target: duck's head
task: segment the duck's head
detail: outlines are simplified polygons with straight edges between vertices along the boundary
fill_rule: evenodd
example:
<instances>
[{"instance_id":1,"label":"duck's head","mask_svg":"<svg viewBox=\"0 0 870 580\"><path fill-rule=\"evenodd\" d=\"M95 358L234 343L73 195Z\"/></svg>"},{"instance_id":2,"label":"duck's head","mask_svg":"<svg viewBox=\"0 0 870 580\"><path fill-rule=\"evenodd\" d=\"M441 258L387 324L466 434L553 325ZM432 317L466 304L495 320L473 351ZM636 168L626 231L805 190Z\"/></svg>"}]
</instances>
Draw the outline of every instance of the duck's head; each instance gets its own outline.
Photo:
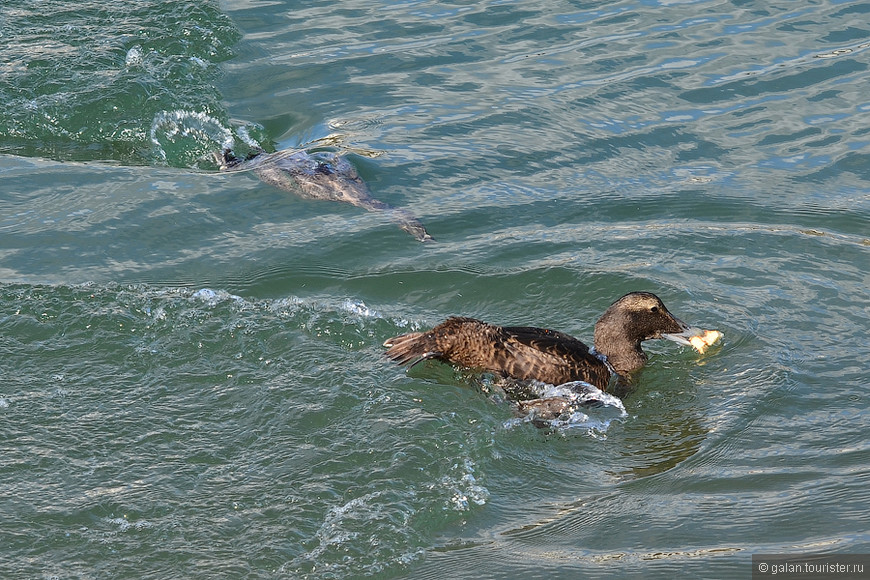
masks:
<instances>
[{"instance_id":1,"label":"duck's head","mask_svg":"<svg viewBox=\"0 0 870 580\"><path fill-rule=\"evenodd\" d=\"M221 171L225 171L231 167L238 164L239 160L234 156L232 151L228 148L212 152L212 159Z\"/></svg>"},{"instance_id":2,"label":"duck's head","mask_svg":"<svg viewBox=\"0 0 870 580\"><path fill-rule=\"evenodd\" d=\"M595 325L594 338L595 349L605 356L618 374L626 375L642 367L647 358L641 347L641 341L664 338L688 345L687 336L694 332L692 328L670 313L660 298L654 294L647 292L632 292L621 297L608 308Z\"/></svg>"}]
</instances>

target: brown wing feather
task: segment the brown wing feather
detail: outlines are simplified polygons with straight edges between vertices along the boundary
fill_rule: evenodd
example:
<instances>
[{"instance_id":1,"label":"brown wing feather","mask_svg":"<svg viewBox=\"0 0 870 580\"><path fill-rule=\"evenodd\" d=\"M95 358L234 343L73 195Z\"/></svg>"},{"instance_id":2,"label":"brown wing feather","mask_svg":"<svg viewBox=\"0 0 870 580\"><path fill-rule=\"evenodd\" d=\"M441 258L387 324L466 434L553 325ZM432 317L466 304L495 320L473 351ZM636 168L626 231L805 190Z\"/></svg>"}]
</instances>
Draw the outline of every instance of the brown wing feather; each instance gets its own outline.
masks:
<instances>
[{"instance_id":1,"label":"brown wing feather","mask_svg":"<svg viewBox=\"0 0 870 580\"><path fill-rule=\"evenodd\" d=\"M585 360L593 364L599 360L589 352L589 348L586 344L570 335L548 329L533 327L503 327L504 331L522 343L535 349L550 353L559 357L566 357L579 360Z\"/></svg>"},{"instance_id":2,"label":"brown wing feather","mask_svg":"<svg viewBox=\"0 0 870 580\"><path fill-rule=\"evenodd\" d=\"M521 379L533 379L552 384L560 384L571 381L582 380L590 383L601 389L606 388L610 378L610 371L600 359L590 353L588 347L581 341L569 335L551 330L532 327L505 327L504 331L510 337L511 359L506 365L509 375Z\"/></svg>"}]
</instances>

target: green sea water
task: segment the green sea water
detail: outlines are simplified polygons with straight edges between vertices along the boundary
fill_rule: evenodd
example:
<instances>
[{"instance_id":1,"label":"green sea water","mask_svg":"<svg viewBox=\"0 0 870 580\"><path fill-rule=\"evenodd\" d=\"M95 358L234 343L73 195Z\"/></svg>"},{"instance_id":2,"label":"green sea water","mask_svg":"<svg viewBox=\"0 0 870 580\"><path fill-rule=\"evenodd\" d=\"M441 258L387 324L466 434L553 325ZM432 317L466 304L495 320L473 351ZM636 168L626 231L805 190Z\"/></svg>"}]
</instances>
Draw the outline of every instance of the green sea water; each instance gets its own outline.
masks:
<instances>
[{"instance_id":1,"label":"green sea water","mask_svg":"<svg viewBox=\"0 0 870 580\"><path fill-rule=\"evenodd\" d=\"M0 578L674 578L748 578L752 553L870 553L870 420L868 416L870 297L870 2L717 1L269 2L44 1L0 3L0 481ZM722 342L702 355L671 343L645 342L650 358L621 414L599 411L547 430L517 419L489 378L433 362L405 371L383 358L383 340L461 314L503 324L548 326L591 342L593 323L614 299L631 290L655 291L681 320L725 333ZM421 245L382 215L343 204L302 199L241 173L219 174L210 154L222 148L280 150L313 144L345 152L377 198L418 215L437 242Z\"/></svg>"}]
</instances>

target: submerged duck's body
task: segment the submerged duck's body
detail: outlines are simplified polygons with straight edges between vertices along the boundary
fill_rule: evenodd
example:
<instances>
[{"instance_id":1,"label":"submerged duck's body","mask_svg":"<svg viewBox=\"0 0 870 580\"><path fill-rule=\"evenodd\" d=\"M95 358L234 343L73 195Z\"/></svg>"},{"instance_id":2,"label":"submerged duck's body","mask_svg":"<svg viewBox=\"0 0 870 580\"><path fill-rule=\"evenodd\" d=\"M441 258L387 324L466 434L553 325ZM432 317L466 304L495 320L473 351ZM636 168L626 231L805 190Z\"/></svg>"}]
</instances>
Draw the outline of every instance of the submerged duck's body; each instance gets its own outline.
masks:
<instances>
[{"instance_id":1,"label":"submerged duck's body","mask_svg":"<svg viewBox=\"0 0 870 580\"><path fill-rule=\"evenodd\" d=\"M671 314L656 295L645 292L633 292L622 297L612 304L596 323L594 335L594 352L581 341L564 333L536 327L501 327L470 318L451 317L429 331L405 334L386 341L387 356L400 364L413 364L428 359L436 359L466 367L480 369L519 380L532 380L556 385L577 381L588 383L603 391L607 390L614 374L623 385L629 381L630 374L642 367L648 359L641 348L641 341L666 337L686 345L685 337L693 330ZM553 400L540 403L552 406ZM520 408L529 407L526 401Z\"/></svg>"},{"instance_id":2,"label":"submerged duck's body","mask_svg":"<svg viewBox=\"0 0 870 580\"><path fill-rule=\"evenodd\" d=\"M303 150L292 152L280 152L268 154L260 150L243 160L236 158L229 149L214 155L221 171L253 171L263 182L293 193L305 198L349 203L370 211L388 212L401 228L420 241L433 240L422 224L407 211L395 208L372 197L371 192L354 167L343 156L330 152L309 153Z\"/></svg>"}]
</instances>

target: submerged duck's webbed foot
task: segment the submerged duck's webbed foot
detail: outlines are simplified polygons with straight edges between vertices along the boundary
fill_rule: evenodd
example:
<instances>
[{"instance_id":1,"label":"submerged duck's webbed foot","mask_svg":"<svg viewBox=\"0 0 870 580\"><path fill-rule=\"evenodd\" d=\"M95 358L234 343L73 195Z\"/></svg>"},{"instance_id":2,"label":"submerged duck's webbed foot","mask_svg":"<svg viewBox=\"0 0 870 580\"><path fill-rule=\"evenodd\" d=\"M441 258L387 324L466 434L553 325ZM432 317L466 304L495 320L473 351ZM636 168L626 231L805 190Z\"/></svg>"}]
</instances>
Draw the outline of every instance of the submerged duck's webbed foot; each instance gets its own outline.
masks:
<instances>
[{"instance_id":1,"label":"submerged duck's webbed foot","mask_svg":"<svg viewBox=\"0 0 870 580\"><path fill-rule=\"evenodd\" d=\"M408 233L420 242L434 242L434 238L430 235L420 221L408 212L401 209L389 208L393 219L399 226L403 230Z\"/></svg>"},{"instance_id":2,"label":"submerged duck's webbed foot","mask_svg":"<svg viewBox=\"0 0 870 580\"><path fill-rule=\"evenodd\" d=\"M573 411L573 403L564 397L549 397L516 402L517 412L522 418L528 416L533 420L540 420L545 421L557 419L567 413Z\"/></svg>"},{"instance_id":3,"label":"submerged duck's webbed foot","mask_svg":"<svg viewBox=\"0 0 870 580\"><path fill-rule=\"evenodd\" d=\"M433 237L429 234L421 223L416 221L412 222L407 222L400 225L400 228L408 233L418 240L418 241L426 243L435 241Z\"/></svg>"}]
</instances>

